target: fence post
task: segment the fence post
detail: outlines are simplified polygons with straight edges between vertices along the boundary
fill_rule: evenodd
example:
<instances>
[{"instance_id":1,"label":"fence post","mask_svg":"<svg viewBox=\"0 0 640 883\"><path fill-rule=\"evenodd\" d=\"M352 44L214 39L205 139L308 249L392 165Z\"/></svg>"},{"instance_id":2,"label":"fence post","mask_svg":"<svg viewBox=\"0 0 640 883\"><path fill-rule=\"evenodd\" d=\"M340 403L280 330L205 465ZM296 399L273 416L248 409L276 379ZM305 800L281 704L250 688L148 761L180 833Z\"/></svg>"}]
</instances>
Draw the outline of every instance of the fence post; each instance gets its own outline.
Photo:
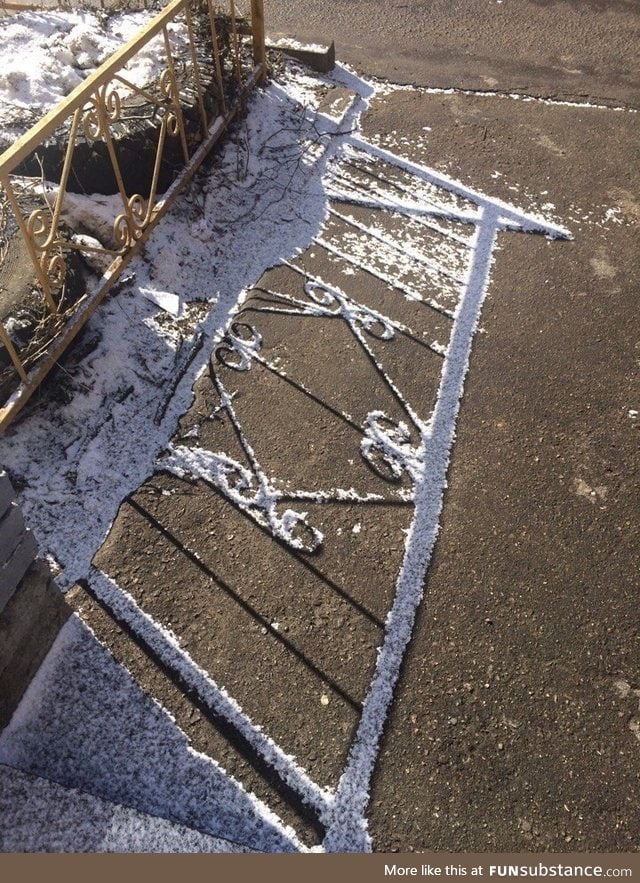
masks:
<instances>
[{"instance_id":1,"label":"fence post","mask_svg":"<svg viewBox=\"0 0 640 883\"><path fill-rule=\"evenodd\" d=\"M265 33L264 14L264 7L263 0L251 0L252 31L253 37L253 57L255 65L266 65Z\"/></svg>"}]
</instances>

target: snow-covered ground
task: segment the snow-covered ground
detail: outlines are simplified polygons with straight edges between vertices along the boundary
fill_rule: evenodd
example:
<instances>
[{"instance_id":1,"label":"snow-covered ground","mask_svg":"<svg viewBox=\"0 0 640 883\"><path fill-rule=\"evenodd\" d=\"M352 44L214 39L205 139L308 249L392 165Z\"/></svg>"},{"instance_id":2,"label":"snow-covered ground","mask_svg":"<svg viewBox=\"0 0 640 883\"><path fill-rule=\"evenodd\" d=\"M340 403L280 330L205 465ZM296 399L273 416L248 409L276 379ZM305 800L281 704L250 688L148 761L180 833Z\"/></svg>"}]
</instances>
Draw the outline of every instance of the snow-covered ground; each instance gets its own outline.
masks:
<instances>
[{"instance_id":1,"label":"snow-covered ground","mask_svg":"<svg viewBox=\"0 0 640 883\"><path fill-rule=\"evenodd\" d=\"M131 678L75 616L65 626L8 727L0 737L0 762L120 805L193 829L174 840L174 847L182 841L184 851L190 851L189 844L197 830L258 851L296 852L299 846L293 832L286 830L270 810L233 782L215 762L190 748L186 738L165 710L149 697ZM121 819L120 830L132 833L141 828L141 836L135 848L142 851L162 851L149 827L134 816ZM0 852L9 844L19 852L8 794L4 791L0 797L4 824L0 822ZM56 802L56 793L43 792L42 803ZM86 832L86 844L96 837L95 826ZM82 833L76 839L76 849L81 849ZM29 834L25 824L25 842Z\"/></svg>"},{"instance_id":2,"label":"snow-covered ground","mask_svg":"<svg viewBox=\"0 0 640 883\"><path fill-rule=\"evenodd\" d=\"M90 561L108 531L121 499L148 476L191 398L191 387L242 292L275 260L305 247L324 220L325 200L316 164L322 143L307 107L319 84L299 72L253 97L249 113L211 171L203 173L157 229L143 256L133 262L120 291L109 298L89 323L84 337L92 349L75 365L66 366L71 401L32 407L0 440L0 459L14 480L27 519L65 588L88 573ZM67 624L1 740L0 761L197 829L258 850L279 851L302 848L293 833L285 829L262 804L225 776L215 763L193 752L171 719L140 690L75 617ZM55 49L77 25L91 29L87 15L19 16L33 23L37 38L21 57L22 75L2 80L9 105L18 100L38 113L59 96L53 84L66 82L60 74L68 57ZM110 198L71 197L66 218L82 222L97 235ZM42 66L51 79L43 86L44 74L27 77L34 59L34 45L50 61ZM81 75L72 69L67 80L72 87ZM186 367L183 380L173 389L174 376ZM169 298L172 314L157 307ZM279 156L278 146L290 148L290 157ZM101 53L107 51L108 39L100 38ZM122 714L132 723L123 733Z\"/></svg>"},{"instance_id":3,"label":"snow-covered ground","mask_svg":"<svg viewBox=\"0 0 640 883\"><path fill-rule=\"evenodd\" d=\"M86 574L89 562L106 533L121 500L148 476L159 453L164 449L189 402L193 381L207 360L212 341L220 334L240 296L275 261L305 248L324 221L327 205L317 161L328 141L317 134L317 122L307 109L318 83L299 72L253 96L250 111L210 171L203 174L156 229L143 255L131 264L119 293L109 298L88 325L83 338L91 351L64 375L74 395L66 406L55 400L34 409L0 439L0 458L17 485L25 514L44 551L60 564L60 585L69 586ZM71 196L66 216L71 222L78 217L99 237L109 197L96 197L92 214L90 197ZM165 399L176 375L193 356L193 361L170 401ZM209 344L193 355L203 333ZM334 131L339 126L328 118L321 124ZM156 305L169 300L174 315Z\"/></svg>"},{"instance_id":4,"label":"snow-covered ground","mask_svg":"<svg viewBox=\"0 0 640 883\"><path fill-rule=\"evenodd\" d=\"M467 189L432 170L414 164L359 137L360 119L372 98L389 88L365 80L340 66L328 77L312 77L293 64L282 77L252 97L246 118L239 123L213 163L159 225L118 292L109 297L88 324L77 363L66 365L67 401L41 399L0 440L0 460L15 482L27 521L57 571L61 588L87 578L157 643L157 652L192 675L203 700L220 703L285 777L299 784L309 802L316 802L329 833L326 849L369 849L364 813L380 736L421 595L424 576L438 528L445 478L471 345L487 283L497 230L518 228L558 236L566 231ZM192 400L192 388L247 292L270 266L292 261L314 241L344 262L347 281L350 267L363 267L384 282L395 281L408 300L424 298L401 279L408 263L419 264L425 280L442 279L442 302L433 302L452 325L449 342L429 341L443 364L436 410L422 417L389 376L387 381L413 423L416 446L407 445L405 435L387 431L378 411L370 411L363 433L363 457L375 446L412 481L415 518L404 540L405 556L363 716L340 785L334 793L320 788L254 725L182 650L179 639L134 606L133 600L92 568L92 560L108 532L122 500L150 476ZM100 796L266 852L303 849L295 834L212 761L193 752L169 716L143 693L75 618L66 626L9 727L0 735L0 761L69 785L98 789ZM407 219L447 225L438 253L424 256L410 240L402 249L384 229L358 229L339 246L329 238L329 199L382 209ZM285 307L320 316L337 308L356 337L378 324L390 339L402 326L317 280L310 303L285 302ZM362 192L343 164L354 157L391 166L409 182L402 198L386 190ZM99 236L100 212L87 197L70 206L69 220L82 211L83 224ZM196 473L205 461L190 454L178 466ZM8 94L23 95L28 106L30 88L8 84ZM58 47L55 27L43 39ZM332 89L349 99L332 104ZM250 361L255 355L246 344L240 355ZM64 64L65 55L58 53L54 66Z\"/></svg>"},{"instance_id":5,"label":"snow-covered ground","mask_svg":"<svg viewBox=\"0 0 640 883\"><path fill-rule=\"evenodd\" d=\"M0 117L0 143L8 144L81 83L87 76L136 34L156 14L150 11L115 13L76 11L55 11L51 12L22 12L2 18L0 33ZM136 85L143 86L153 80L162 68L164 53L161 37L152 39L128 64L126 70L128 79ZM178 52L187 45L186 27L179 22L169 24L172 45Z\"/></svg>"}]
</instances>

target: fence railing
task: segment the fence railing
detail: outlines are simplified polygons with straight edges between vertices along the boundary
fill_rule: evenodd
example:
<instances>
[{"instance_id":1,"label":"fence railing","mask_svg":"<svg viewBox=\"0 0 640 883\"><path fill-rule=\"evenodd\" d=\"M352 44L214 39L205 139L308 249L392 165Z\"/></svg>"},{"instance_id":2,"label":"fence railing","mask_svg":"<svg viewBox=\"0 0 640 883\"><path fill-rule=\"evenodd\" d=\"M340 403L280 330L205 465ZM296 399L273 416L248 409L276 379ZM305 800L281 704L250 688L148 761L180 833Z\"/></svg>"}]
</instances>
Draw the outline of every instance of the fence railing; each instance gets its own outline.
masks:
<instances>
[{"instance_id":1,"label":"fence railing","mask_svg":"<svg viewBox=\"0 0 640 883\"><path fill-rule=\"evenodd\" d=\"M266 74L262 0L251 0L249 14L240 16L235 0L224 0L224 10L214 9L212 0L172 0L143 29L0 156L0 431L8 425L99 305L154 226L232 120L249 92ZM76 195L97 193L112 194L113 217L108 232L97 237L80 234L67 221ZM141 82L135 58L143 52L156 63L151 81Z\"/></svg>"}]
</instances>

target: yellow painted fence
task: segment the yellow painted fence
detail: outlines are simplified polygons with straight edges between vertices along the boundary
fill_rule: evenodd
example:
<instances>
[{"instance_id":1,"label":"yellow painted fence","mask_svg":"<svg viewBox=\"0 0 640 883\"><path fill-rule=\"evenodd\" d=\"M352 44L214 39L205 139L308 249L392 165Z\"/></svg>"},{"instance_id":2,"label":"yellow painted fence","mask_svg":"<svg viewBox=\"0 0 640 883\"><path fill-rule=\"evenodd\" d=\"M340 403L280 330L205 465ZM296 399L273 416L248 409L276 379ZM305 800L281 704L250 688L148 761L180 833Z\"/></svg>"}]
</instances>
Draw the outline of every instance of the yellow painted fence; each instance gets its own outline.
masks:
<instances>
[{"instance_id":1,"label":"yellow painted fence","mask_svg":"<svg viewBox=\"0 0 640 883\"><path fill-rule=\"evenodd\" d=\"M253 0L243 16L233 0L224 0L223 8L214 8L212 0L173 0L134 37L0 156L0 265L16 247L28 271L20 286L19 274L0 273L0 431L10 423L95 310L169 205L188 181L239 110L249 91L263 80L266 73L263 0ZM64 224L65 199L71 191L93 194L92 185L117 196L110 236L98 239L77 235ZM139 84L129 72L138 52L151 50L160 63L155 81ZM84 265L102 266L98 279L84 287ZM25 316L21 299L27 302L29 321L16 332L16 314ZM134 129L135 144L127 143Z\"/></svg>"}]
</instances>

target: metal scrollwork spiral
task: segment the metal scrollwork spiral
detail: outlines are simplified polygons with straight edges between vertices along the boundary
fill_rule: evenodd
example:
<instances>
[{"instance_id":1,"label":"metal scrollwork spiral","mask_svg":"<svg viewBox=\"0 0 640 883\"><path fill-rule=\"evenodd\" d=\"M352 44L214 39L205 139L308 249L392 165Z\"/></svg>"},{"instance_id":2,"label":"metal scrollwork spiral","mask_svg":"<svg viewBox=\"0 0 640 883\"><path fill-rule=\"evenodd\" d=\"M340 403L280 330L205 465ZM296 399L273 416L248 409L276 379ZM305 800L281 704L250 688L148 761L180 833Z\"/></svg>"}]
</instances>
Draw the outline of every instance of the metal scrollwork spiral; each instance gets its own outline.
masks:
<instances>
[{"instance_id":1,"label":"metal scrollwork spiral","mask_svg":"<svg viewBox=\"0 0 640 883\"><path fill-rule=\"evenodd\" d=\"M64 284L67 270L66 264L61 254L56 254L51 257L45 254L43 257L41 264L52 288L59 288Z\"/></svg>"},{"instance_id":2,"label":"metal scrollwork spiral","mask_svg":"<svg viewBox=\"0 0 640 883\"><path fill-rule=\"evenodd\" d=\"M102 90L101 95L104 105L106 117L107 121L111 123L119 120L121 113L121 97L117 90L113 88L108 92L106 85Z\"/></svg>"},{"instance_id":3,"label":"metal scrollwork spiral","mask_svg":"<svg viewBox=\"0 0 640 883\"><path fill-rule=\"evenodd\" d=\"M90 107L84 111L82 119L82 126L85 136L88 141L94 141L100 138L101 134L101 126L97 108L93 102L92 102Z\"/></svg>"},{"instance_id":4,"label":"metal scrollwork spiral","mask_svg":"<svg viewBox=\"0 0 640 883\"><path fill-rule=\"evenodd\" d=\"M177 117L175 113L171 112L166 115L166 125L167 133L171 136L177 136L180 131L179 122Z\"/></svg>"},{"instance_id":5,"label":"metal scrollwork spiral","mask_svg":"<svg viewBox=\"0 0 640 883\"><path fill-rule=\"evenodd\" d=\"M41 250L46 248L52 242L52 221L51 214L45 209L40 208L33 211L30 215L27 222L27 229L30 237L36 248Z\"/></svg>"},{"instance_id":6,"label":"metal scrollwork spiral","mask_svg":"<svg viewBox=\"0 0 640 883\"><path fill-rule=\"evenodd\" d=\"M133 237L129 215L124 214L120 214L115 219L113 227L113 235L116 246L124 250L130 247L133 241Z\"/></svg>"},{"instance_id":7,"label":"metal scrollwork spiral","mask_svg":"<svg viewBox=\"0 0 640 883\"><path fill-rule=\"evenodd\" d=\"M174 82L171 73L169 69L164 69L160 76L160 86L162 93L167 100L175 107L177 97ZM175 110L168 110L165 117L165 121L167 133L171 136L177 136L180 131L180 124Z\"/></svg>"},{"instance_id":8,"label":"metal scrollwork spiral","mask_svg":"<svg viewBox=\"0 0 640 883\"><path fill-rule=\"evenodd\" d=\"M148 213L147 204L144 198L135 193L127 202L127 211L118 215L113 223L113 237L117 247L123 250L130 248L140 237L148 221Z\"/></svg>"},{"instance_id":9,"label":"metal scrollwork spiral","mask_svg":"<svg viewBox=\"0 0 640 883\"><path fill-rule=\"evenodd\" d=\"M168 100L175 101L176 97L173 80L169 68L162 71L160 78L160 87L163 94Z\"/></svg>"},{"instance_id":10,"label":"metal scrollwork spiral","mask_svg":"<svg viewBox=\"0 0 640 883\"><path fill-rule=\"evenodd\" d=\"M147 223L147 204L145 199L139 194L134 194L129 199L128 203L131 222L133 226L133 234L134 238L138 239Z\"/></svg>"},{"instance_id":11,"label":"metal scrollwork spiral","mask_svg":"<svg viewBox=\"0 0 640 883\"><path fill-rule=\"evenodd\" d=\"M82 125L85 136L89 141L94 141L106 135L104 126L119 120L121 113L121 98L115 87L109 90L108 86L104 86L90 99L89 104L82 117Z\"/></svg>"}]
</instances>

